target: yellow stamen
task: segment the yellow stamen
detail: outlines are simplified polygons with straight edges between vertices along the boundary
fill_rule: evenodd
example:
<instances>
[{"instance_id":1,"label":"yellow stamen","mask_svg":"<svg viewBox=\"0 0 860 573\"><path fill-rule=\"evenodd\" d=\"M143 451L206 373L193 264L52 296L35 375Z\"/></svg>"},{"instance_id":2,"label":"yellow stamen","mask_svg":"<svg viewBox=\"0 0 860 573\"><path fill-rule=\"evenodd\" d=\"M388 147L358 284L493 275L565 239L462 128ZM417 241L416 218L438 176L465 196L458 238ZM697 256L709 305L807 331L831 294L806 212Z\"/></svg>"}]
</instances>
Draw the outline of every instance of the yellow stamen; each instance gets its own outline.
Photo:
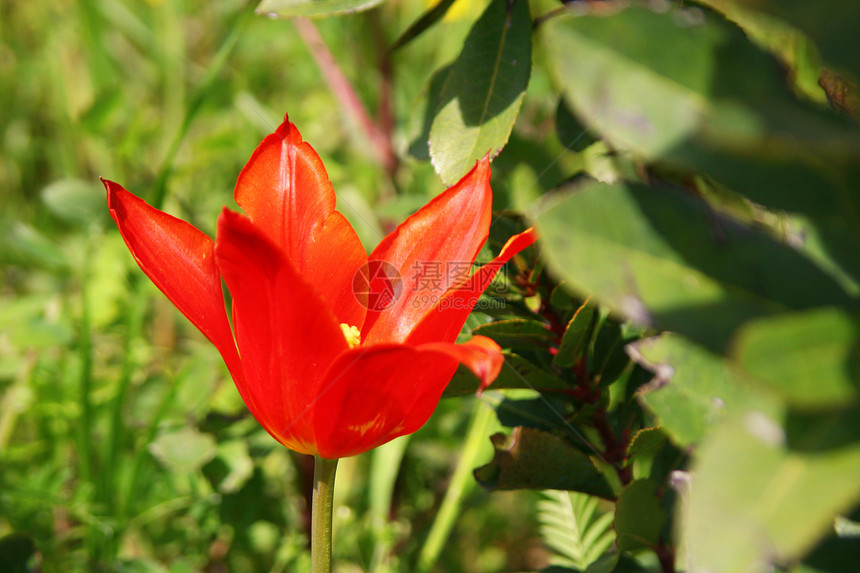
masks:
<instances>
[{"instance_id":1,"label":"yellow stamen","mask_svg":"<svg viewBox=\"0 0 860 573\"><path fill-rule=\"evenodd\" d=\"M347 342L350 348L354 348L360 344L360 330L354 326L351 326L345 323L341 323L340 325Z\"/></svg>"}]
</instances>

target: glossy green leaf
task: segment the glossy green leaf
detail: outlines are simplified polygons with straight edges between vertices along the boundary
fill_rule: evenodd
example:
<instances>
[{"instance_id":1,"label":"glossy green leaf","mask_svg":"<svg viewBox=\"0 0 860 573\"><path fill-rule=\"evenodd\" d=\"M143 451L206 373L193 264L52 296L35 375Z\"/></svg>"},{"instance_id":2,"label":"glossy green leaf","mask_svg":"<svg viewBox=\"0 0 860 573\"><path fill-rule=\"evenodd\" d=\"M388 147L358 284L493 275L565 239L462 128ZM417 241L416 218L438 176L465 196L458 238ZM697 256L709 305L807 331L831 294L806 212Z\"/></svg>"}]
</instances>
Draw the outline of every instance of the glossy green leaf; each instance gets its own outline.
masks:
<instances>
[{"instance_id":1,"label":"glossy green leaf","mask_svg":"<svg viewBox=\"0 0 860 573\"><path fill-rule=\"evenodd\" d=\"M480 326L472 330L472 335L481 335L491 338L504 347L514 348L535 345L546 347L553 335L546 325L538 321L525 319L510 319L497 321Z\"/></svg>"},{"instance_id":2,"label":"glossy green leaf","mask_svg":"<svg viewBox=\"0 0 860 573\"><path fill-rule=\"evenodd\" d=\"M541 430L517 427L510 436L500 433L494 434L491 438L495 451L493 461L475 470L475 476L479 483L489 490L544 489L573 490L605 498L614 498L613 489L604 472L607 471L603 462L578 450L561 438Z\"/></svg>"},{"instance_id":3,"label":"glossy green leaf","mask_svg":"<svg viewBox=\"0 0 860 573\"><path fill-rule=\"evenodd\" d=\"M553 373L535 364L515 353L505 352L505 362L497 378L489 388L494 389L519 388L535 389L543 391L563 390L568 389L568 385ZM467 368L460 366L443 393L443 397L449 397L473 394L478 390L480 383L479 379Z\"/></svg>"},{"instance_id":4,"label":"glossy green leaf","mask_svg":"<svg viewBox=\"0 0 860 573\"><path fill-rule=\"evenodd\" d=\"M860 79L860 37L857 33L857 23L860 19L860 5L856 2L845 2L841 0L824 0L812 3L802 0L739 0L738 3L786 21L807 33L821 50L826 62L833 66L844 68Z\"/></svg>"},{"instance_id":5,"label":"glossy green leaf","mask_svg":"<svg viewBox=\"0 0 860 573\"><path fill-rule=\"evenodd\" d=\"M627 450L627 454L629 462L633 469L634 478L639 479L651 477L651 473L655 459L664 447L667 439L666 435L660 428L644 428L636 433L632 438Z\"/></svg>"},{"instance_id":6,"label":"glossy green leaf","mask_svg":"<svg viewBox=\"0 0 860 573\"><path fill-rule=\"evenodd\" d=\"M462 52L452 65L442 89L436 115L431 126L429 144L432 163L436 171L445 183L453 184L472 168L477 160L488 154L495 156L507 143L529 81L531 66L531 21L527 2L523 0L493 0L467 36Z\"/></svg>"},{"instance_id":7,"label":"glossy green leaf","mask_svg":"<svg viewBox=\"0 0 860 573\"><path fill-rule=\"evenodd\" d=\"M688 498L684 500L683 541L691 570L730 573L762 571L770 563L787 563L802 557L833 525L834 516L850 509L860 500L860 436L856 416L838 419L843 431L854 439L838 447L822 447L829 436L819 437L820 432L805 432L806 447L802 452L788 447L783 429L776 420L760 412L749 412L724 424L698 451Z\"/></svg>"},{"instance_id":8,"label":"glossy green leaf","mask_svg":"<svg viewBox=\"0 0 860 573\"><path fill-rule=\"evenodd\" d=\"M804 214L819 246L817 254L821 261L856 284L860 277L860 236L856 222L860 216L856 190L860 182L855 169L860 162L860 133L850 123L823 109L799 101L785 81L784 71L773 57L752 44L742 31L717 13L696 9L697 17L690 19L686 8L675 8L659 14L637 5L606 17L564 17L549 19L542 28L550 63L566 99L584 125L618 148L628 150L647 159L664 161L677 168L706 173L712 179L762 205ZM825 21L829 17L822 11L819 17Z\"/></svg>"},{"instance_id":9,"label":"glossy green leaf","mask_svg":"<svg viewBox=\"0 0 860 573\"><path fill-rule=\"evenodd\" d=\"M797 315L786 315L752 322L743 328L734 347L734 353L738 364L756 379L763 382L791 403L802 408L844 407L857 402L860 392L860 334L856 319L834 309L821 309Z\"/></svg>"},{"instance_id":10,"label":"glossy green leaf","mask_svg":"<svg viewBox=\"0 0 860 573\"><path fill-rule=\"evenodd\" d=\"M550 62L567 102L583 121L617 148L626 149L646 158L679 160L690 156L689 142L694 142L712 154L735 148L767 158L776 156L805 162L804 154L826 154L845 161L857 157L857 135L834 116L800 102L788 88L776 60L753 45L739 28L715 12L701 12L698 21L685 20L683 7L657 12L641 6L632 6L608 17L575 17L571 14L548 20L543 31ZM666 44L674 46L672 50L662 49Z\"/></svg>"},{"instance_id":11,"label":"glossy green leaf","mask_svg":"<svg viewBox=\"0 0 860 573\"><path fill-rule=\"evenodd\" d=\"M654 380L639 390L639 397L647 408L652 411L659 421L661 429L680 447L687 447L700 442L713 425L722 420L728 414L741 412L753 408L774 415L777 410L777 402L739 376L729 363L722 358L673 333L664 333L658 337L650 338L629 346L628 350L635 361L655 374Z\"/></svg>"},{"instance_id":12,"label":"glossy green leaf","mask_svg":"<svg viewBox=\"0 0 860 573\"><path fill-rule=\"evenodd\" d=\"M618 539L619 550L625 551L656 546L667 517L661 505L661 501L657 495L659 484L653 480L641 479L632 482L626 486L617 500L615 512L615 528Z\"/></svg>"},{"instance_id":13,"label":"glossy green leaf","mask_svg":"<svg viewBox=\"0 0 860 573\"><path fill-rule=\"evenodd\" d=\"M723 14L730 20L740 26L751 40L764 49L774 54L787 69L788 80L806 97L818 102L824 102L824 96L818 83L821 66L819 54L806 35L780 18L757 11L754 6L749 6L742 0L695 0L700 4L707 6Z\"/></svg>"},{"instance_id":14,"label":"glossy green leaf","mask_svg":"<svg viewBox=\"0 0 860 573\"><path fill-rule=\"evenodd\" d=\"M553 360L554 365L561 368L567 368L572 366L581 359L585 351L590 337L593 318L596 309L594 305L587 302L577 309L567 326L557 353Z\"/></svg>"},{"instance_id":15,"label":"glossy green leaf","mask_svg":"<svg viewBox=\"0 0 860 573\"><path fill-rule=\"evenodd\" d=\"M313 17L354 13L370 9L380 4L384 0L262 0L254 11L258 14L274 18L307 17Z\"/></svg>"},{"instance_id":16,"label":"glossy green leaf","mask_svg":"<svg viewBox=\"0 0 860 573\"><path fill-rule=\"evenodd\" d=\"M579 294L592 294L611 309L641 324L677 331L712 349L722 351L737 327L750 318L773 315L786 309L804 309L836 304L849 305L851 300L837 282L794 249L753 228L747 228L710 210L703 202L670 188L585 182L572 193L559 193L546 203L536 220L551 269Z\"/></svg>"}]
</instances>

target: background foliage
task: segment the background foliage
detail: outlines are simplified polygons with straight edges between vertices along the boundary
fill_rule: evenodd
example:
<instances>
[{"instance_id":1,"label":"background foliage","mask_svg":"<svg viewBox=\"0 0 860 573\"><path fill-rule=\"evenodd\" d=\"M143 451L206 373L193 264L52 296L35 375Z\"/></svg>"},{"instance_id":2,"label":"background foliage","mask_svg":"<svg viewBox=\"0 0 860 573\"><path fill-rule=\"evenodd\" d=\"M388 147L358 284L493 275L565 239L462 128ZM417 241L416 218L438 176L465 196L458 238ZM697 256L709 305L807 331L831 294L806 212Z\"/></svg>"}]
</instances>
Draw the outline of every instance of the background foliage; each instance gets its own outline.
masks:
<instances>
[{"instance_id":1,"label":"background foliage","mask_svg":"<svg viewBox=\"0 0 860 573\"><path fill-rule=\"evenodd\" d=\"M344 211L369 249L396 223L492 151L496 217L484 260L514 231L535 222L543 238L538 248L517 257L463 332L491 336L506 348L506 365L493 389L474 399L476 379L459 371L427 428L341 465L335 523L335 555L338 571L743 571L848 572L860 561L860 365L857 300L860 265L859 3L756 0L645 1L445 0L433 7L416 0L265 0L257 6L235 0L100 0L72 2L0 2L0 389L0 571L298 571L308 569L306 541L308 462L277 447L246 412L217 354L141 276L109 220L98 176L108 177L210 233L250 152L286 112L323 157ZM283 17L340 14L312 21Z\"/></svg>"}]
</instances>

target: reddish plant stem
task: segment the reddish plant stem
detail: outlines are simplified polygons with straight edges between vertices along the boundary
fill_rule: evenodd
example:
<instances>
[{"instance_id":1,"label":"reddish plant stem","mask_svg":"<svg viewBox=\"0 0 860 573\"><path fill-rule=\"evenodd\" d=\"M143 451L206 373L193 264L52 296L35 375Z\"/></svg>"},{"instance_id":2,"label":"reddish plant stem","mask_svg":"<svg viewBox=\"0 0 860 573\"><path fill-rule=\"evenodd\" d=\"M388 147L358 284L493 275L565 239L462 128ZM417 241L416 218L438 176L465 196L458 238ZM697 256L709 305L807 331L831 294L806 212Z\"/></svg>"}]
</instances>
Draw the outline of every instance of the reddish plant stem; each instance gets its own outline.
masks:
<instances>
[{"instance_id":1,"label":"reddish plant stem","mask_svg":"<svg viewBox=\"0 0 860 573\"><path fill-rule=\"evenodd\" d=\"M661 540L659 544L654 549L660 563L663 573L675 573L675 549L671 544Z\"/></svg>"},{"instance_id":2,"label":"reddish plant stem","mask_svg":"<svg viewBox=\"0 0 860 573\"><path fill-rule=\"evenodd\" d=\"M306 18L294 18L293 23L300 36L305 43L338 101L345 112L365 134L376 159L390 172L396 167L396 156L392 147L390 139L386 133L375 124L368 114L349 81L341 69L313 22Z\"/></svg>"},{"instance_id":3,"label":"reddish plant stem","mask_svg":"<svg viewBox=\"0 0 860 573\"><path fill-rule=\"evenodd\" d=\"M392 144L394 128L393 99L393 65L391 55L378 10L368 13L373 36L375 40L375 48L379 56L378 64L380 76L380 91L377 116L377 123L379 130L384 136L387 143L386 155L384 164L389 176L393 181L399 162L393 150Z\"/></svg>"}]
</instances>

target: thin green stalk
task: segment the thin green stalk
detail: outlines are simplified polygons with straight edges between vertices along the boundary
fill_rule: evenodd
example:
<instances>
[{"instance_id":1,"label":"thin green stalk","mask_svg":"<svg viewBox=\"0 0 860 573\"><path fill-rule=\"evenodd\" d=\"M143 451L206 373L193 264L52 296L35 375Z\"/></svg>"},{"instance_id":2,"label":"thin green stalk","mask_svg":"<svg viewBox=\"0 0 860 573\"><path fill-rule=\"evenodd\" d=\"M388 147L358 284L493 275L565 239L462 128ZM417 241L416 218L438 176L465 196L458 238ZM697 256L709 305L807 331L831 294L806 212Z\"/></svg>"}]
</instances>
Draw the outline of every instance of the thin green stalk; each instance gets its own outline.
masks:
<instances>
[{"instance_id":1,"label":"thin green stalk","mask_svg":"<svg viewBox=\"0 0 860 573\"><path fill-rule=\"evenodd\" d=\"M391 511L393 494L398 473L411 435L406 435L375 449L371 453L371 458L369 492L369 509L370 521L374 536L374 547L368 572L373 573L384 573L390 570L388 563L391 547L395 540L393 536L387 533L385 529L389 526L389 515Z\"/></svg>"},{"instance_id":2,"label":"thin green stalk","mask_svg":"<svg viewBox=\"0 0 860 573\"><path fill-rule=\"evenodd\" d=\"M126 398L134 372L139 366L132 348L134 344L142 335L147 309L148 290L146 283L137 277L127 313L126 328L126 338L124 342L123 362L116 393L111 408L111 416L105 456L105 467L115 470L119 465L120 449L125 441L126 429L124 413ZM118 471L106 472L102 486L105 500L120 519L125 516L122 508L117 508L120 503L115 493L118 487L117 481Z\"/></svg>"},{"instance_id":3,"label":"thin green stalk","mask_svg":"<svg viewBox=\"0 0 860 573\"><path fill-rule=\"evenodd\" d=\"M91 240L87 243L81 275L81 290L80 294L81 308L77 346L77 352L79 361L78 380L78 404L79 416L77 420L75 441L80 485L97 490L97 484L93 482L93 472L91 444L93 409L91 392L92 388L92 338L90 318L89 282L91 275L93 245ZM98 562L103 538L93 529L88 527L85 539L86 553L91 563Z\"/></svg>"},{"instance_id":4,"label":"thin green stalk","mask_svg":"<svg viewBox=\"0 0 860 573\"><path fill-rule=\"evenodd\" d=\"M332 560L332 514L335 476L338 459L329 460L316 455L314 465L314 483L312 507L311 546L311 568L313 573L330 573Z\"/></svg>"},{"instance_id":5,"label":"thin green stalk","mask_svg":"<svg viewBox=\"0 0 860 573\"><path fill-rule=\"evenodd\" d=\"M484 445L493 420L494 410L483 402L476 402L475 407L468 431L466 441L442 503L419 555L416 569L417 573L424 573L430 570L436 562L443 547L451 532L463 501L473 486L472 470L478 462L482 447Z\"/></svg>"},{"instance_id":6,"label":"thin green stalk","mask_svg":"<svg viewBox=\"0 0 860 573\"><path fill-rule=\"evenodd\" d=\"M165 198L167 182L173 170L173 165L181 145L200 109L238 41L247 21L253 16L253 11L242 6L232 28L207 67L206 74L197 89L193 92L186 109L185 114L169 147L164 158L149 199L150 204L157 208L161 207Z\"/></svg>"}]
</instances>

